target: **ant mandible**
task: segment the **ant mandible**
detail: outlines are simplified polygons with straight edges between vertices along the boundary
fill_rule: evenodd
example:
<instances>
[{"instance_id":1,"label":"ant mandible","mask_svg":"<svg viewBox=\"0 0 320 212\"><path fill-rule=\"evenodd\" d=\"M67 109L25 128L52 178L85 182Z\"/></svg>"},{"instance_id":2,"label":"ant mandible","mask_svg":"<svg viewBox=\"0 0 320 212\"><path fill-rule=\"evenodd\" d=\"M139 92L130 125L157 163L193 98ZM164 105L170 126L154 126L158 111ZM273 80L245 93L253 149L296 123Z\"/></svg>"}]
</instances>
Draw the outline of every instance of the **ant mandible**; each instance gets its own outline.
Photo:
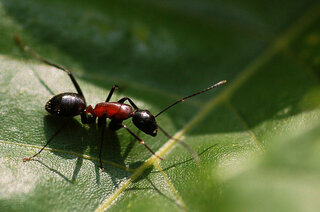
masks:
<instances>
[{"instance_id":1,"label":"ant mandible","mask_svg":"<svg viewBox=\"0 0 320 212\"><path fill-rule=\"evenodd\" d=\"M104 132L106 127L106 118L112 119L107 127L111 130L116 131L122 128L126 129L129 133L150 151L153 155L162 160L160 156L156 155L154 151L139 137L124 124L122 122L127 119L132 118L133 123L137 128L145 133L154 137L155 137L160 129L168 138L173 139L184 146L191 154L197 163L199 160L198 154L185 143L171 136L162 128L156 123L156 117L175 105L187 99L200 94L206 92L223 84L226 83L226 80L221 81L205 89L180 99L165 108L156 115L152 115L148 110L139 109L136 105L130 98L126 97L121 98L118 102L109 102L115 90L119 87L115 84L110 91L105 101L97 104L94 109L91 105L87 106L85 98L80 87L72 73L67 69L62 66L53 63L45 59L26 45L24 43L18 35L14 35L14 39L19 46L26 52L30 54L42 62L61 70L67 73L76 89L77 93L66 92L54 96L46 103L45 108L50 114L65 117L73 117L79 115L81 116L81 123L86 124L94 123L98 118L98 127L102 129L102 135L99 153L99 157L100 169L104 170L101 157L102 152ZM42 152L45 147L49 144L53 137L42 147L42 149L33 156L23 159L23 161L28 161L35 157ZM130 105L123 103L127 100Z\"/></svg>"}]
</instances>

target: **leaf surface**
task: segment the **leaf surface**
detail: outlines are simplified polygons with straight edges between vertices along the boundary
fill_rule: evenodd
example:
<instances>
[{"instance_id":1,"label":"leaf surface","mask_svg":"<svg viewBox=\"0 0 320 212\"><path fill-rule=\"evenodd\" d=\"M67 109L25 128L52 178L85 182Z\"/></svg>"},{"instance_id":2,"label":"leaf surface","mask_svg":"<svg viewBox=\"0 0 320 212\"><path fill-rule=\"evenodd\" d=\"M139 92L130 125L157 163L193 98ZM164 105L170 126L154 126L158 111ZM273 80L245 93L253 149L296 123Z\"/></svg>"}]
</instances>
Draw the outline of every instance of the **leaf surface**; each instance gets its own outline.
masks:
<instances>
[{"instance_id":1,"label":"leaf surface","mask_svg":"<svg viewBox=\"0 0 320 212\"><path fill-rule=\"evenodd\" d=\"M315 1L288 1L281 3L271 2L265 3L249 1L200 1L196 4L191 1L129 1L104 2L96 1L50 1L34 0L30 1L0 0L0 114L0 209L6 211L100 211L106 209L113 211L183 211L254 211L261 210L314 211L319 207L316 196L319 196L319 133L320 116L319 105L320 5ZM155 114L175 100L224 79L229 80L226 85L184 102L171 109L157 119L158 123L172 135L179 137L201 155L201 164L197 165L186 150L161 134L153 138L138 131L129 120L125 123L147 142L149 146L166 159L160 162L123 129L115 132L107 130L103 150L103 160L106 171L102 173L97 166L101 132L95 125L89 126L82 125L79 118L69 120L50 116L44 109L45 103L55 94L75 90L65 73L43 64L21 52L12 40L13 33L18 33L31 47L45 57L72 70L80 84L88 103L93 105L105 99L112 85L116 84L120 86L111 100L116 101L125 95L131 97L140 108L146 108ZM39 151L45 142L63 126L63 129L36 159L25 164L21 159L30 156Z\"/></svg>"}]
</instances>

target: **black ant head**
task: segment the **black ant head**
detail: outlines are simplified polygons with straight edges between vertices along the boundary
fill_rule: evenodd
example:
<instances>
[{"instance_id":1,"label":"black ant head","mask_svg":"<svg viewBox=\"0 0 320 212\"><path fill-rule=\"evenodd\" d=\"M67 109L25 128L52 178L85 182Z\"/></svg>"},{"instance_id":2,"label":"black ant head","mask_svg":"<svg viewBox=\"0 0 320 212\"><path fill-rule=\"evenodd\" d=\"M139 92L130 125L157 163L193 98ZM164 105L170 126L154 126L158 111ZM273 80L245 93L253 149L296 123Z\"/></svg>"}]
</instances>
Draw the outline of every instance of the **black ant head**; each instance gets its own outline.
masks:
<instances>
[{"instance_id":1,"label":"black ant head","mask_svg":"<svg viewBox=\"0 0 320 212\"><path fill-rule=\"evenodd\" d=\"M158 126L156 122L155 117L147 110L136 110L132 118L134 125L142 131L152 136L156 136L158 131Z\"/></svg>"}]
</instances>

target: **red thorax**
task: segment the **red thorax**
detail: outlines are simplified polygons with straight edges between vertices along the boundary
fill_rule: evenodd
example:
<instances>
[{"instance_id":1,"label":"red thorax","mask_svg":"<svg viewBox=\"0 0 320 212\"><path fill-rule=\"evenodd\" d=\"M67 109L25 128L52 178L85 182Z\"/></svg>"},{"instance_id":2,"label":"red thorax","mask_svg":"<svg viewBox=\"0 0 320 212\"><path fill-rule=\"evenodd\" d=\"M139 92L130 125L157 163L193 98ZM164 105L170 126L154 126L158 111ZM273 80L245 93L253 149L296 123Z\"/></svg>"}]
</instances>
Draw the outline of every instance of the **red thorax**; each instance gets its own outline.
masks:
<instances>
[{"instance_id":1,"label":"red thorax","mask_svg":"<svg viewBox=\"0 0 320 212\"><path fill-rule=\"evenodd\" d=\"M101 116L106 115L106 118L121 120L124 120L129 118L133 116L134 111L130 105L116 102L103 102L97 104L94 109L93 109L91 105L90 105L87 107L85 112L88 114L90 113L91 114L98 117L103 117Z\"/></svg>"}]
</instances>

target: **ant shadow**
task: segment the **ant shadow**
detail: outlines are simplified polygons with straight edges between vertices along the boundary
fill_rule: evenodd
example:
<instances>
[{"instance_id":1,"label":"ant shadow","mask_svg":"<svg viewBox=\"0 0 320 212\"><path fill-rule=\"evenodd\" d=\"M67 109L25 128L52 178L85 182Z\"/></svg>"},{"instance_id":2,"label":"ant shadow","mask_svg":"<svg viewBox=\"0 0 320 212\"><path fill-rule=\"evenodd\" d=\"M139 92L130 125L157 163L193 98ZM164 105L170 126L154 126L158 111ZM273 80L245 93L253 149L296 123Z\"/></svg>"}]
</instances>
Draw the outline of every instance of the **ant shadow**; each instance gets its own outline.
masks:
<instances>
[{"instance_id":1,"label":"ant shadow","mask_svg":"<svg viewBox=\"0 0 320 212\"><path fill-rule=\"evenodd\" d=\"M34 159L32 160L38 163L42 166L48 169L62 178L69 183L73 183L75 180L73 176L71 180L64 175L60 172L57 170L50 167L40 160L38 159Z\"/></svg>"},{"instance_id":2,"label":"ant shadow","mask_svg":"<svg viewBox=\"0 0 320 212\"><path fill-rule=\"evenodd\" d=\"M73 159L77 158L75 167L71 179L37 159L33 159L40 164L58 175L68 182L71 183L75 181L83 164L83 157L80 155L90 155L98 160L99 156L101 137L101 129L98 128L96 124L92 124L88 127L82 124L77 120L73 118L67 118L48 115L44 117L44 130L46 138L46 142L52 139L48 145L53 150L52 152L57 155L66 159ZM116 133L106 128L104 137L104 141L102 151L102 160L113 162L125 167L125 160L136 142L130 142L122 156L121 152L120 143ZM113 169L109 170L106 164L104 164L105 168L104 172L108 173L115 187L118 187L118 178L126 177L129 173L119 172L114 173ZM95 162L96 183L100 185L100 172L99 161Z\"/></svg>"},{"instance_id":3,"label":"ant shadow","mask_svg":"<svg viewBox=\"0 0 320 212\"><path fill-rule=\"evenodd\" d=\"M73 118L58 117L51 115L46 115L44 118L44 128L46 139L46 141L52 140L47 146L54 150L52 152L57 155L66 159L72 159L77 158L75 167L71 179L70 179L57 170L47 165L43 162L37 159L33 159L40 164L56 174L69 183L75 182L83 164L83 159L80 155L87 154L94 157L95 155L97 160L99 155L101 138L101 129L99 129L95 123L88 126L82 124L77 120ZM143 161L139 161L126 165L125 161L132 149L137 142L133 139L127 146L123 154L121 152L120 142L116 133L110 130L106 127L102 152L102 160L116 163L122 166L134 169L140 167L143 163ZM109 175L115 187L118 187L117 179L122 178L127 176L127 172L126 174L119 175L120 172L115 173L107 168L105 168L105 172ZM160 171L152 171L154 167L150 167L150 169L145 170L143 174L134 181L139 181L143 179L148 179L148 175L151 173L157 173ZM173 164L163 169L165 171L183 164L193 161L193 157L186 160ZM99 162L95 162L96 183L100 185L100 171ZM199 157L212 148L218 144L214 144L199 153ZM163 195L158 189L154 189L159 193Z\"/></svg>"}]
</instances>

